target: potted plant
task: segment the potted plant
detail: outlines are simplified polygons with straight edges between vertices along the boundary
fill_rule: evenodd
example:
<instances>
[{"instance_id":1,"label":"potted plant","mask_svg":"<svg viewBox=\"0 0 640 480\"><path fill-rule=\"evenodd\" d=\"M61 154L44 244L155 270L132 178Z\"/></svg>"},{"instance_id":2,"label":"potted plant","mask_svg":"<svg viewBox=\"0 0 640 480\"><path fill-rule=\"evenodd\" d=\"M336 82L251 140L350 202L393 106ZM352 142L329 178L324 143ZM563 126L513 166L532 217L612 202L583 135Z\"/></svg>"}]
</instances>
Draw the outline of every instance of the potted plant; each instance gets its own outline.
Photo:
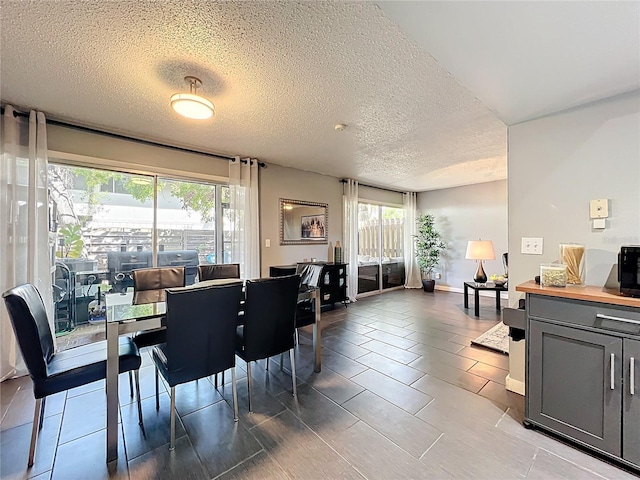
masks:
<instances>
[{"instance_id":1,"label":"potted plant","mask_svg":"<svg viewBox=\"0 0 640 480\"><path fill-rule=\"evenodd\" d=\"M423 275L422 283L424 291L433 293L435 285L435 281L431 276L434 267L438 265L441 253L446 247L441 240L440 233L434 228L434 216L429 214L423 214L418 216L416 220L417 232L414 236L415 240L417 261Z\"/></svg>"},{"instance_id":2,"label":"potted plant","mask_svg":"<svg viewBox=\"0 0 640 480\"><path fill-rule=\"evenodd\" d=\"M80 225L76 224L70 224L61 228L59 232L61 237L60 241L61 251L56 253L56 256L71 259L77 259L82 256L84 245L83 234Z\"/></svg>"}]
</instances>

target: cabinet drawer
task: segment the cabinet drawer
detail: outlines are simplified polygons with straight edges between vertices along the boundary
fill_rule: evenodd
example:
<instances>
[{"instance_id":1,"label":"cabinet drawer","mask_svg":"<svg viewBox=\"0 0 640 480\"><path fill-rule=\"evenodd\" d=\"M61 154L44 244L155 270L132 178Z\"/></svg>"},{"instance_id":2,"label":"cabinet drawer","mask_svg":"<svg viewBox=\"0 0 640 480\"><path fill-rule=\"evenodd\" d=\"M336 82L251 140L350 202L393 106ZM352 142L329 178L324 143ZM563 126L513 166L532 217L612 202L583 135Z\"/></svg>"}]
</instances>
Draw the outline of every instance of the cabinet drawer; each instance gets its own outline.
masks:
<instances>
[{"instance_id":1,"label":"cabinet drawer","mask_svg":"<svg viewBox=\"0 0 640 480\"><path fill-rule=\"evenodd\" d=\"M608 304L530 294L527 305L529 317L543 318L573 324L640 336L640 309L622 306L615 306Z\"/></svg>"}]
</instances>

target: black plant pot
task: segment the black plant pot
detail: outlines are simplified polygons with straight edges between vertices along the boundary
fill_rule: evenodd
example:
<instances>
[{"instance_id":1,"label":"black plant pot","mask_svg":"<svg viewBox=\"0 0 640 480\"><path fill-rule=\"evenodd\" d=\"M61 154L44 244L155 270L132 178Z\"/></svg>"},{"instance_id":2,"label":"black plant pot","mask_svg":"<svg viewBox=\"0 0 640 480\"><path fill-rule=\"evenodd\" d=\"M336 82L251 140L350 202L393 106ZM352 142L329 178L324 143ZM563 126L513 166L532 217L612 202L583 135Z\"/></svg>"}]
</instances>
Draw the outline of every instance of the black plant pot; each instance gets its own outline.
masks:
<instances>
[{"instance_id":1,"label":"black plant pot","mask_svg":"<svg viewBox=\"0 0 640 480\"><path fill-rule=\"evenodd\" d=\"M426 292L434 292L435 284L435 280L430 280L424 279L422 280L423 290Z\"/></svg>"}]
</instances>

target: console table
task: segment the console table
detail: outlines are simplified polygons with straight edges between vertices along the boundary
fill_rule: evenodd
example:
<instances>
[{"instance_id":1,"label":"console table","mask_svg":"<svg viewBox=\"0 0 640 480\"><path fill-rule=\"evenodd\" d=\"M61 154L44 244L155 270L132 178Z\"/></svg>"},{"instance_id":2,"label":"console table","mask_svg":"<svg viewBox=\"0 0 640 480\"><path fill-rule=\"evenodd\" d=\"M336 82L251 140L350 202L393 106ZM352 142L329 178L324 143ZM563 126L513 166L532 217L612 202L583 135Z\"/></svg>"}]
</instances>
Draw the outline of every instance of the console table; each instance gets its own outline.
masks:
<instances>
[{"instance_id":1,"label":"console table","mask_svg":"<svg viewBox=\"0 0 640 480\"><path fill-rule=\"evenodd\" d=\"M475 316L479 317L479 294L480 290L495 291L496 303L497 312L501 310L500 293L508 291L507 287L503 285L499 286L492 283L486 284L477 284L474 282L464 282L464 308L469 309L468 300L468 292L469 288L474 289Z\"/></svg>"}]
</instances>

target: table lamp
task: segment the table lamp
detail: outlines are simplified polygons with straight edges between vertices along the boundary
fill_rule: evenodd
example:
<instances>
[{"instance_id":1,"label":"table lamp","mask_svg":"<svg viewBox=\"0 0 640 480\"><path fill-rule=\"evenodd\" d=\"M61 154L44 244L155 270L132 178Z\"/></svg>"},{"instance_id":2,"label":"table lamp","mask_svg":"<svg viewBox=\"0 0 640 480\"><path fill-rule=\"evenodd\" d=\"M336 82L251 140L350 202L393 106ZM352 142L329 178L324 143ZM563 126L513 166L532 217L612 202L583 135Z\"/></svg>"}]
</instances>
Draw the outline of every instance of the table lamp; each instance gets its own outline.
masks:
<instances>
[{"instance_id":1,"label":"table lamp","mask_svg":"<svg viewBox=\"0 0 640 480\"><path fill-rule=\"evenodd\" d=\"M478 262L478 267L473 280L478 284L485 284L487 281L487 276L483 268L482 260L494 260L495 256L492 241L485 241L480 240L476 241L468 241L468 243L465 258L479 261Z\"/></svg>"}]
</instances>

